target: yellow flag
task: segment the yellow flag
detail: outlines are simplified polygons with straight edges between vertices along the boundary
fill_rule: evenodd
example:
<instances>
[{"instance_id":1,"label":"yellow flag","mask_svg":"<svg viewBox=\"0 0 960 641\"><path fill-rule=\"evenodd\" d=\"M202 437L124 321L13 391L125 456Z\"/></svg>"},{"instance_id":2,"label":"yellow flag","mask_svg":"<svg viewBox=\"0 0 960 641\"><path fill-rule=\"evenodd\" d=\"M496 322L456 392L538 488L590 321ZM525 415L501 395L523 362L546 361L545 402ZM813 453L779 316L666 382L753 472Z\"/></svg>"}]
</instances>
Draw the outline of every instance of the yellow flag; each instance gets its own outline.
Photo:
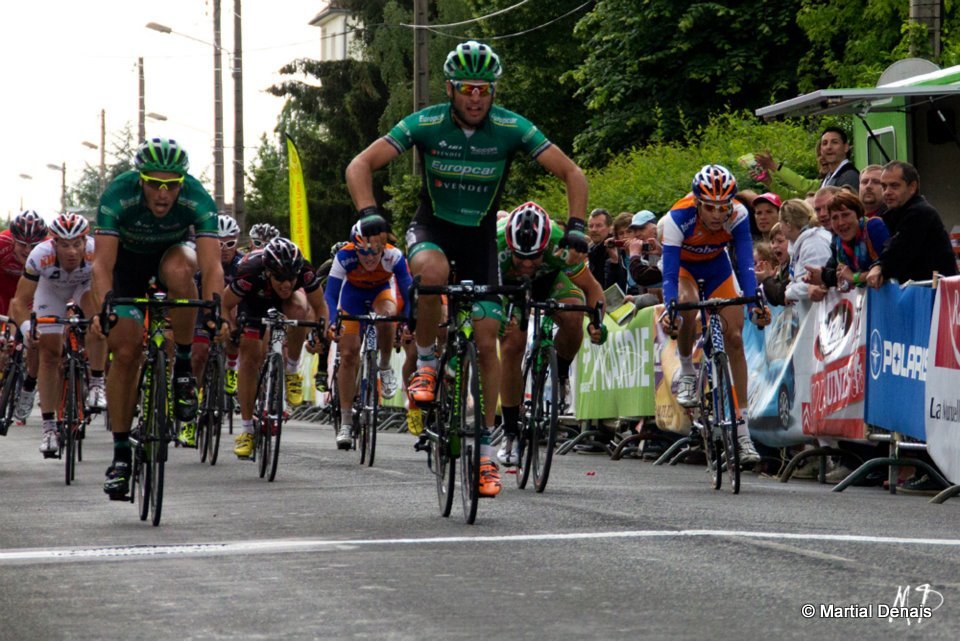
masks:
<instances>
[{"instance_id":1,"label":"yellow flag","mask_svg":"<svg viewBox=\"0 0 960 641\"><path fill-rule=\"evenodd\" d=\"M291 239L301 250L308 262L311 258L308 207L305 187L300 159L294 142L290 136L286 135L287 148L288 152L289 186L290 219Z\"/></svg>"}]
</instances>

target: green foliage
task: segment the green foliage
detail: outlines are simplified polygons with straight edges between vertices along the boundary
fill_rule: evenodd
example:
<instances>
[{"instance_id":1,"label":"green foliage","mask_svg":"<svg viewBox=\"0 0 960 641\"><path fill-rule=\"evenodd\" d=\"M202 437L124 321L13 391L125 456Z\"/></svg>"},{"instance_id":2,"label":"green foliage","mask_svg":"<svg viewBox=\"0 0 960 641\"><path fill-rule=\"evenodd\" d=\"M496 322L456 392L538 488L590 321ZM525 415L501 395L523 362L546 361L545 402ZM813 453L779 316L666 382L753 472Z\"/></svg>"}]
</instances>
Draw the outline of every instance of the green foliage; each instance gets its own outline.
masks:
<instances>
[{"instance_id":1,"label":"green foliage","mask_svg":"<svg viewBox=\"0 0 960 641\"><path fill-rule=\"evenodd\" d=\"M391 199L383 205L392 213L392 230L396 234L401 245L405 248L404 232L408 227L420 203L420 193L423 179L410 173L385 188Z\"/></svg>"},{"instance_id":2,"label":"green foliage","mask_svg":"<svg viewBox=\"0 0 960 641\"><path fill-rule=\"evenodd\" d=\"M648 141L654 134L666 141L682 139L688 128L683 122L703 123L714 113L724 109L753 109L769 103L771 99L795 95L797 62L809 44L796 25L796 13L801 0L698 2L690 0L608 0L600 3L576 25L575 33L587 51L586 60L568 75L580 87L575 95L585 103L591 114L576 136L575 151L589 165L600 165L608 158Z\"/></svg>"},{"instance_id":3,"label":"green foliage","mask_svg":"<svg viewBox=\"0 0 960 641\"><path fill-rule=\"evenodd\" d=\"M689 191L692 177L704 165L710 163L722 164L734 172L741 187L767 191L764 186L753 182L738 161L739 157L747 153L772 150L778 160L783 160L801 174L816 176L817 170L814 151L819 135L820 126L812 129L797 121L762 124L745 111L712 117L708 123L691 134L692 142L656 142L619 155L604 167L586 171L590 187L589 209L601 207L613 212L648 209L661 215ZM566 210L566 196L562 185L556 179L543 181L531 196L554 216L561 218Z\"/></svg>"}]
</instances>

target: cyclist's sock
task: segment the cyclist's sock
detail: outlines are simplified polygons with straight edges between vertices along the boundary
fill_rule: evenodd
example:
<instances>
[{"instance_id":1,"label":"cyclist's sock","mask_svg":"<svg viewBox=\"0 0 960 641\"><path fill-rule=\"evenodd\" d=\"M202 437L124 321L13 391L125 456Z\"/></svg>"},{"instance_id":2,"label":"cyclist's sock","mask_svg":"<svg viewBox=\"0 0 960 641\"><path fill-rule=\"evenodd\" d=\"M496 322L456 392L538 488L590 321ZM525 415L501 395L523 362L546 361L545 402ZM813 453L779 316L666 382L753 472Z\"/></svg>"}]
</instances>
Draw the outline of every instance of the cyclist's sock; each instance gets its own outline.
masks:
<instances>
[{"instance_id":1,"label":"cyclist's sock","mask_svg":"<svg viewBox=\"0 0 960 641\"><path fill-rule=\"evenodd\" d=\"M482 430L481 435L480 456L489 458L491 461L495 461L496 449L491 443L492 439L492 434L496 427L487 427Z\"/></svg>"},{"instance_id":2,"label":"cyclist's sock","mask_svg":"<svg viewBox=\"0 0 960 641\"><path fill-rule=\"evenodd\" d=\"M285 374L292 374L297 373L299 366L299 358L293 359L287 357L285 360Z\"/></svg>"},{"instance_id":3,"label":"cyclist's sock","mask_svg":"<svg viewBox=\"0 0 960 641\"><path fill-rule=\"evenodd\" d=\"M131 447L129 437L129 433L117 433L113 433L114 445L114 462L124 462L129 465L131 462Z\"/></svg>"},{"instance_id":4,"label":"cyclist's sock","mask_svg":"<svg viewBox=\"0 0 960 641\"><path fill-rule=\"evenodd\" d=\"M692 355L684 356L679 354L680 366L680 370L682 375L695 375L696 371L693 365L692 359Z\"/></svg>"},{"instance_id":5,"label":"cyclist's sock","mask_svg":"<svg viewBox=\"0 0 960 641\"><path fill-rule=\"evenodd\" d=\"M33 377L28 374L25 378L22 386L22 390L27 392L31 392L35 390L37 383L37 378Z\"/></svg>"},{"instance_id":6,"label":"cyclist's sock","mask_svg":"<svg viewBox=\"0 0 960 641\"><path fill-rule=\"evenodd\" d=\"M518 431L519 411L519 406L508 406L502 405L501 409L503 421L502 425L504 434L512 436L516 436Z\"/></svg>"},{"instance_id":7,"label":"cyclist's sock","mask_svg":"<svg viewBox=\"0 0 960 641\"><path fill-rule=\"evenodd\" d=\"M192 342L184 345L176 344L175 351L174 373L177 375L192 374L191 357Z\"/></svg>"},{"instance_id":8,"label":"cyclist's sock","mask_svg":"<svg viewBox=\"0 0 960 641\"><path fill-rule=\"evenodd\" d=\"M226 367L231 370L236 371L238 367L238 355L227 355L226 362Z\"/></svg>"},{"instance_id":9,"label":"cyclist's sock","mask_svg":"<svg viewBox=\"0 0 960 641\"><path fill-rule=\"evenodd\" d=\"M417 355L417 360L416 367L418 369L424 366L428 366L436 368L436 355L433 344L425 347L418 344L416 345Z\"/></svg>"},{"instance_id":10,"label":"cyclist's sock","mask_svg":"<svg viewBox=\"0 0 960 641\"><path fill-rule=\"evenodd\" d=\"M43 412L42 411L41 416L43 422L52 421L56 420L55 419L55 413L53 412Z\"/></svg>"},{"instance_id":11,"label":"cyclist's sock","mask_svg":"<svg viewBox=\"0 0 960 641\"><path fill-rule=\"evenodd\" d=\"M241 430L243 433L254 434L253 419L241 419Z\"/></svg>"},{"instance_id":12,"label":"cyclist's sock","mask_svg":"<svg viewBox=\"0 0 960 641\"><path fill-rule=\"evenodd\" d=\"M558 379L564 380L569 378L569 372L572 362L572 360L564 358L558 355L557 359L558 369Z\"/></svg>"}]
</instances>

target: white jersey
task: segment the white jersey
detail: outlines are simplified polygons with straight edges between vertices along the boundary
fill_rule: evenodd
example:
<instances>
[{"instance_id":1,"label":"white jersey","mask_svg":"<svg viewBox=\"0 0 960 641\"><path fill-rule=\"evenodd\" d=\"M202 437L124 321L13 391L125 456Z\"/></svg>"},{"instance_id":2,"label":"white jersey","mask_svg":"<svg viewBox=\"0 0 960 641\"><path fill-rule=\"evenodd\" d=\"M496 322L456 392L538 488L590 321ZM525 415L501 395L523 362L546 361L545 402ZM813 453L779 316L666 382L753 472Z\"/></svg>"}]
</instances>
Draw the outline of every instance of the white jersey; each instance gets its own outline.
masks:
<instances>
[{"instance_id":1,"label":"white jersey","mask_svg":"<svg viewBox=\"0 0 960 641\"><path fill-rule=\"evenodd\" d=\"M72 290L81 285L88 284L92 278L92 266L94 255L94 238L88 234L86 242L84 261L74 270L67 272L60 267L53 239L46 240L35 247L29 255L24 267L24 277L35 282L43 281L57 289Z\"/></svg>"}]
</instances>

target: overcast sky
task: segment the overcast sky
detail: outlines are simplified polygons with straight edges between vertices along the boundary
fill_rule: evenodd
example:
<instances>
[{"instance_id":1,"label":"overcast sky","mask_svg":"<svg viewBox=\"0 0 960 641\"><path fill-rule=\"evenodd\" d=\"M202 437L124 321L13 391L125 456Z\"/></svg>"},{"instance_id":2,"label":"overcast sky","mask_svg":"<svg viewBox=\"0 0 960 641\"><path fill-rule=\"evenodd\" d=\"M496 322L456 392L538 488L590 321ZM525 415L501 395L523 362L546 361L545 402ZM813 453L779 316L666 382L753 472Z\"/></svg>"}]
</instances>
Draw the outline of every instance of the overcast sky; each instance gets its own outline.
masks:
<instances>
[{"instance_id":1,"label":"overcast sky","mask_svg":"<svg viewBox=\"0 0 960 641\"><path fill-rule=\"evenodd\" d=\"M4 97L0 120L3 144L0 154L0 216L6 218L23 208L35 209L48 218L60 208L61 173L46 166L66 162L68 186L80 177L84 163L99 165L99 151L83 147L83 140L100 144L100 109L106 109L107 150L111 136L129 122L136 137L138 102L137 57L144 57L146 111L167 115L168 122L146 121L147 135L178 138L191 156L191 174L206 175L212 184L213 106L213 47L175 34L162 34L145 28L146 22L156 22L208 43L213 41L211 0L166 0L157 3L140 0L30 0L26 2L4 1L0 7L0 86ZM243 60L245 156L247 167L262 134L273 130L283 102L263 90L281 78L275 71L297 57L318 57L320 29L307 25L324 4L323 0L243 0ZM229 58L224 55L225 200L232 201L233 89ZM233 51L233 0L222 0L222 47Z\"/></svg>"}]
</instances>

